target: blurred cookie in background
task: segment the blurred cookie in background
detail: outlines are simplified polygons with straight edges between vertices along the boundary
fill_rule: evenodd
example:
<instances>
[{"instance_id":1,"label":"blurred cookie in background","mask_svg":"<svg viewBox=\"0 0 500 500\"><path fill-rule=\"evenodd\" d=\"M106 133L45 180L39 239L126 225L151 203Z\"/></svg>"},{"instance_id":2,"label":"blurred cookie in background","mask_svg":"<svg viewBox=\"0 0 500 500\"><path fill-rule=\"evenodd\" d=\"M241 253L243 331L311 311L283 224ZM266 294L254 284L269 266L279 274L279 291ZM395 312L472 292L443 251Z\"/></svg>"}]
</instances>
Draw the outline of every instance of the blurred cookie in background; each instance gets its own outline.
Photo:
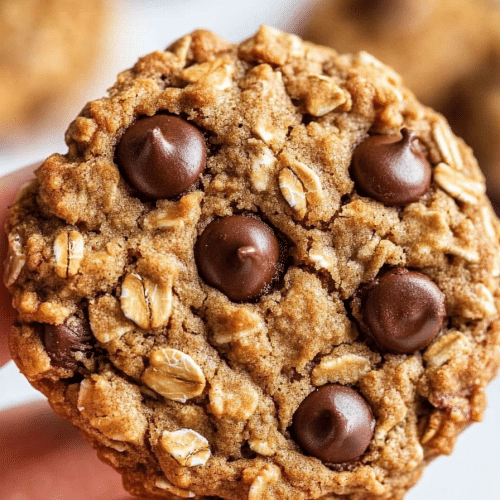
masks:
<instances>
[{"instance_id":1,"label":"blurred cookie in background","mask_svg":"<svg viewBox=\"0 0 500 500\"><path fill-rule=\"evenodd\" d=\"M492 36L489 20L493 6L492 0L323 0L312 14L303 32L307 39L319 43L329 45L339 52L367 51L392 66L403 76L405 85L411 88L423 103L435 107L442 101L452 83L470 72L476 65L478 56L487 50Z\"/></svg>"},{"instance_id":2,"label":"blurred cookie in background","mask_svg":"<svg viewBox=\"0 0 500 500\"><path fill-rule=\"evenodd\" d=\"M35 116L39 119L41 114L47 111L54 99L66 93L81 81L89 70L101 45L105 16L105 0L0 0L0 38L3 42L0 46L0 135L5 135L30 121Z\"/></svg>"},{"instance_id":3,"label":"blurred cookie in background","mask_svg":"<svg viewBox=\"0 0 500 500\"><path fill-rule=\"evenodd\" d=\"M473 149L480 165L487 179L488 194L496 211L500 214L500 27L497 39L488 52L478 64L476 69L464 78L456 82L442 106L442 111L448 119L455 133L465 138Z\"/></svg>"},{"instance_id":4,"label":"blurred cookie in background","mask_svg":"<svg viewBox=\"0 0 500 500\"><path fill-rule=\"evenodd\" d=\"M500 199L500 174L496 171L500 161L500 3L493 0L321 0L301 30L305 38L318 43L329 45L339 52L367 51L391 66L403 76L404 83L411 88L422 102L445 114L455 132L473 148L486 177L490 197Z\"/></svg>"}]
</instances>

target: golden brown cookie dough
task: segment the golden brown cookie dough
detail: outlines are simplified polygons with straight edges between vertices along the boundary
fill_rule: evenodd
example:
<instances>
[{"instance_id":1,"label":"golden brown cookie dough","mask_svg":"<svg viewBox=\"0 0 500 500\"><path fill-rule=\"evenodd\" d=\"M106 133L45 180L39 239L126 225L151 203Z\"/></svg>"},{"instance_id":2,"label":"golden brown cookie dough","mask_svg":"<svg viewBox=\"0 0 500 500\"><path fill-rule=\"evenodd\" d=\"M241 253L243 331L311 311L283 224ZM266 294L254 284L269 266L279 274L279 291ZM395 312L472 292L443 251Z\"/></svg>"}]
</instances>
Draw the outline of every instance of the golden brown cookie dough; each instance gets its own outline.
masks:
<instances>
[{"instance_id":1,"label":"golden brown cookie dough","mask_svg":"<svg viewBox=\"0 0 500 500\"><path fill-rule=\"evenodd\" d=\"M305 37L314 42L328 45L340 52L365 50L391 66L403 76L405 85L412 89L422 102L443 113L448 120L454 132L465 140L472 148L486 177L489 195L500 202L500 175L498 171L500 152L498 137L500 133L499 103L500 81L499 61L500 45L500 4L494 0L322 0L303 27Z\"/></svg>"},{"instance_id":2,"label":"golden brown cookie dough","mask_svg":"<svg viewBox=\"0 0 500 500\"><path fill-rule=\"evenodd\" d=\"M433 458L451 452L458 434L471 423L481 420L486 404L484 386L494 377L500 362L499 282L500 272L500 226L486 197L483 177L469 147L453 135L444 117L419 104L395 72L365 52L343 55L265 26L249 39L233 46L209 31L196 31L163 50L147 55L122 74L105 98L89 103L67 130L68 154L49 156L9 213L9 254L5 279L20 317L9 335L14 360L31 383L48 396L54 411L73 422L94 445L100 458L119 470L130 493L152 499L219 498L230 500L288 499L385 500L401 498ZM164 199L155 191L163 175L172 177L173 191ZM180 179L192 178L187 189Z\"/></svg>"},{"instance_id":3,"label":"golden brown cookie dough","mask_svg":"<svg viewBox=\"0 0 500 500\"><path fill-rule=\"evenodd\" d=\"M75 85L89 68L96 55L101 38L105 15L104 0L1 0L0 5L0 76L0 134L7 132L14 126L25 122L46 106L51 100Z\"/></svg>"}]
</instances>

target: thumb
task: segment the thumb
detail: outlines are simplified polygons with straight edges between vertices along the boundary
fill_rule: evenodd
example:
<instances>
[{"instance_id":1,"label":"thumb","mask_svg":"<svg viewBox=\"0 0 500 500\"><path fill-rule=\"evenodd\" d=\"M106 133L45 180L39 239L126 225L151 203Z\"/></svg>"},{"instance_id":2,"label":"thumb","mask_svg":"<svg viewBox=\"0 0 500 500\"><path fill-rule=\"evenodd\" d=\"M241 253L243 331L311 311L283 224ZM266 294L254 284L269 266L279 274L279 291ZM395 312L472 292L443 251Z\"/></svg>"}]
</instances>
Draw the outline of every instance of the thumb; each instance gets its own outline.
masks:
<instances>
[{"instance_id":1,"label":"thumb","mask_svg":"<svg viewBox=\"0 0 500 500\"><path fill-rule=\"evenodd\" d=\"M7 254L8 248L7 238L4 229L7 219L7 214L9 206L14 202L16 194L21 187L27 182L34 177L34 171L41 163L36 163L19 170L6 175L0 178L0 282L4 272L4 265ZM0 284L0 367L9 360L8 337L8 332L16 317L9 292L1 282Z\"/></svg>"},{"instance_id":2,"label":"thumb","mask_svg":"<svg viewBox=\"0 0 500 500\"><path fill-rule=\"evenodd\" d=\"M0 480L3 500L27 499L32 500L64 499L79 500L124 500L129 498L121 484L121 477L115 470L99 461L94 450L81 437L72 425L54 414L46 402L40 402L14 408L0 412Z\"/></svg>"}]
</instances>

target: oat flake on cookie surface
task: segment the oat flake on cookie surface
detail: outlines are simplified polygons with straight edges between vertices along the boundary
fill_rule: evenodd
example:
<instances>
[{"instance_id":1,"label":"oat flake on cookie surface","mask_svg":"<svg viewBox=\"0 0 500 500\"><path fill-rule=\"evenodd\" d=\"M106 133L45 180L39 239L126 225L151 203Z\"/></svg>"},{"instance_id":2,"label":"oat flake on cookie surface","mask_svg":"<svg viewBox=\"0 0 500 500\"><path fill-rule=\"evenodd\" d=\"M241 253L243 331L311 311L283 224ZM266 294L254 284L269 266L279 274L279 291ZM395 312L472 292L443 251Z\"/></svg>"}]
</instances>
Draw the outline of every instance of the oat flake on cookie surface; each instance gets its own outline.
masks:
<instances>
[{"instance_id":1,"label":"oat flake on cookie surface","mask_svg":"<svg viewBox=\"0 0 500 500\"><path fill-rule=\"evenodd\" d=\"M500 361L499 224L484 193L484 179L469 148L452 134L443 117L418 103L393 71L368 54L345 55L264 26L242 44L232 44L203 29L184 37L165 50L147 55L119 76L108 97L89 103L67 130L68 154L50 156L20 194L8 217L9 253L5 279L20 317L9 337L14 360L33 385L47 395L55 411L75 424L95 447L100 458L120 471L130 493L152 499L400 500L435 456L451 453L458 433L482 418L486 403L484 387L494 377Z\"/></svg>"}]
</instances>

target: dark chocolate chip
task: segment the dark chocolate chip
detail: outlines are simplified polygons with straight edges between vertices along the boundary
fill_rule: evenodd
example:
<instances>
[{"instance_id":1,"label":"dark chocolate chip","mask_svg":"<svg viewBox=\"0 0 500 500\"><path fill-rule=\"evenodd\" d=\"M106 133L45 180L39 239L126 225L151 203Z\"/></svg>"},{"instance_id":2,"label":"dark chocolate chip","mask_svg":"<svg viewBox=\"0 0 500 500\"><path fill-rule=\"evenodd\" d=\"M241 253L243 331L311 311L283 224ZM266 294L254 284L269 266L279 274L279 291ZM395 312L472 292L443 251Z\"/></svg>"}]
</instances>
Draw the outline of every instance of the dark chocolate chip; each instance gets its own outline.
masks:
<instances>
[{"instance_id":1,"label":"dark chocolate chip","mask_svg":"<svg viewBox=\"0 0 500 500\"><path fill-rule=\"evenodd\" d=\"M92 347L93 336L87 322L75 317L70 317L64 324L58 325L44 324L42 339L46 351L54 365L63 368L74 370L78 368L78 362L75 356L76 353L87 353Z\"/></svg>"},{"instance_id":2,"label":"dark chocolate chip","mask_svg":"<svg viewBox=\"0 0 500 500\"><path fill-rule=\"evenodd\" d=\"M172 198L182 193L194 184L206 165L206 145L203 137L197 128L185 120L175 116L167 115L157 115L140 119L127 129L116 148L116 160L123 174L127 180L140 194L149 199Z\"/></svg>"},{"instance_id":3,"label":"dark chocolate chip","mask_svg":"<svg viewBox=\"0 0 500 500\"><path fill-rule=\"evenodd\" d=\"M277 239L268 225L252 218L241 216L228 216L213 221L205 229L197 241L195 249L195 258L200 273L206 282L218 289L234 301L245 301L257 297L266 285L270 283L274 275L279 257L279 245Z\"/></svg>"},{"instance_id":4,"label":"dark chocolate chip","mask_svg":"<svg viewBox=\"0 0 500 500\"><path fill-rule=\"evenodd\" d=\"M395 353L411 353L428 345L435 337L439 331L446 313L445 308L445 296L433 281L425 275L402 268L398 268L385 273L366 293L363 306L363 320L377 343L382 349Z\"/></svg>"},{"instance_id":5,"label":"dark chocolate chip","mask_svg":"<svg viewBox=\"0 0 500 500\"><path fill-rule=\"evenodd\" d=\"M415 146L416 134L404 127L401 132L402 137L395 135L383 135L371 136L359 145L354 152L351 165L351 173L354 179L356 187L359 191L387 205L392 206L402 205L417 201L429 190L431 179L431 166L424 156Z\"/></svg>"},{"instance_id":6,"label":"dark chocolate chip","mask_svg":"<svg viewBox=\"0 0 500 500\"><path fill-rule=\"evenodd\" d=\"M338 385L325 385L308 395L300 405L293 416L292 430L296 440L306 453L318 458L324 462L333 463L342 463L354 460L362 455L366 450L373 436L375 424L375 420L370 407L361 395L349 387Z\"/></svg>"}]
</instances>

